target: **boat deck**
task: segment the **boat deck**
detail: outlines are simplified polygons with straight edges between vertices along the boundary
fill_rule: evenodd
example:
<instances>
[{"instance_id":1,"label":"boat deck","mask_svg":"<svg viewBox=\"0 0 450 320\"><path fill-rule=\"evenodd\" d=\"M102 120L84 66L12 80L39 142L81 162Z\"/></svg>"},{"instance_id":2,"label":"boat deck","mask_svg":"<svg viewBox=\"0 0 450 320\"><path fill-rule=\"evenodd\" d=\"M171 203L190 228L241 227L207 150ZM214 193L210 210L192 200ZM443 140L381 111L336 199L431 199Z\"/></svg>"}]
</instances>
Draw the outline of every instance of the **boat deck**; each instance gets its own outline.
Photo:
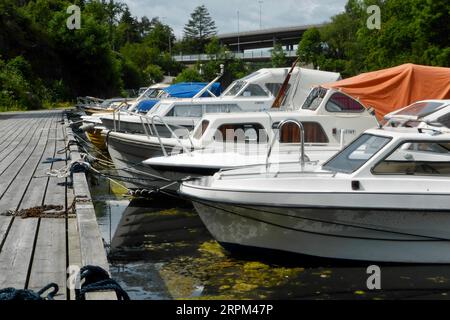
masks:
<instances>
[{"instance_id":1,"label":"boat deck","mask_svg":"<svg viewBox=\"0 0 450 320\"><path fill-rule=\"evenodd\" d=\"M68 277L67 272L69 266L98 265L108 271L108 263L85 176L82 172L73 174L73 187L69 178L48 177L47 171L64 169L72 161L80 158L77 146L66 147L73 138L71 129L66 126L67 120L64 111L40 111L34 112L0 114L0 289L11 287L18 289L29 289L37 291L52 282L57 284L60 289L55 299L67 300L75 298L74 292L67 288L66 282ZM105 292L87 295L87 299L115 299L115 293ZM53 214L43 213L44 205L53 208ZM21 211L30 218L14 214Z\"/></svg>"}]
</instances>

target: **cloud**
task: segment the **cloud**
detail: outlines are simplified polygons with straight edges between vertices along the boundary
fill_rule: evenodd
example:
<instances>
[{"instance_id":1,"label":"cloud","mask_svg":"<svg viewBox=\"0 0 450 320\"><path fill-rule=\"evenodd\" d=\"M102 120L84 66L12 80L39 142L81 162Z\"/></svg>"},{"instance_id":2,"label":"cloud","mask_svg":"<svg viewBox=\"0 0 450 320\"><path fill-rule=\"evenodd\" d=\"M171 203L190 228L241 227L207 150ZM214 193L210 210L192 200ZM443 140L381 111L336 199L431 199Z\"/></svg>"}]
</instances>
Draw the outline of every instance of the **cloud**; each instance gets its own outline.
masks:
<instances>
[{"instance_id":1,"label":"cloud","mask_svg":"<svg viewBox=\"0 0 450 320\"><path fill-rule=\"evenodd\" d=\"M198 6L204 4L208 9L218 28L218 33L236 32L238 27L237 18L238 9L240 18L239 27L241 31L255 30L259 29L260 13L258 0L171 0L121 0L128 4L133 15L139 17L146 16L150 18L158 16L173 28L176 36L181 37L183 33L183 27L188 22L191 12ZM262 10L261 19L263 28L272 28L277 27L319 23L328 21L331 16L343 11L347 0L264 0L262 4Z\"/></svg>"}]
</instances>

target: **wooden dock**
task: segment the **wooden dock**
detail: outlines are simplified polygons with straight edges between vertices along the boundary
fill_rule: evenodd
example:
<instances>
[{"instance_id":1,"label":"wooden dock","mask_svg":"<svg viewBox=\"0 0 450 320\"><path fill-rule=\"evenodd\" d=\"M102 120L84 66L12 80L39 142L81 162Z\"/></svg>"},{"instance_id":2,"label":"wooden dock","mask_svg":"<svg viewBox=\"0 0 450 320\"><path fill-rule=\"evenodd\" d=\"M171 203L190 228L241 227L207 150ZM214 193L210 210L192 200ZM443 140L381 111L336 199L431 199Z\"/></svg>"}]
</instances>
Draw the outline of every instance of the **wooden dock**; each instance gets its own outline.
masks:
<instances>
[{"instance_id":1,"label":"wooden dock","mask_svg":"<svg viewBox=\"0 0 450 320\"><path fill-rule=\"evenodd\" d=\"M60 289L55 299L67 300L74 299L74 292L67 287L67 271L69 266L97 265L108 271L108 264L85 175L83 172L73 174L73 187L69 184L70 178L49 177L46 172L66 168L72 160L80 159L79 151L76 145L65 148L73 138L72 130L68 127L64 111L41 111L35 112L0 114L0 289L11 287L19 289L29 289L37 291L51 282L57 283ZM17 211L52 205L58 213L56 217L47 215L25 218L10 214ZM115 299L115 293L106 292L88 294L87 299Z\"/></svg>"}]
</instances>

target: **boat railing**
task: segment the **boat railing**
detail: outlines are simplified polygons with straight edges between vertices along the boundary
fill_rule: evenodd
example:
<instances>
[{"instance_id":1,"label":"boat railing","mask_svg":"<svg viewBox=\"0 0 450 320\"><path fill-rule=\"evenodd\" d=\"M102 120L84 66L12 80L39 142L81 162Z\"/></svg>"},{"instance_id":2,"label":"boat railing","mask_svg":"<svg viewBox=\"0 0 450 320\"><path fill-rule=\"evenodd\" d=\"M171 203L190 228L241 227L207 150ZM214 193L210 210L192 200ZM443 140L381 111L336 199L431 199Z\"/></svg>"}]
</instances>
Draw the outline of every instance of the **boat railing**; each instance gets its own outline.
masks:
<instances>
[{"instance_id":1,"label":"boat railing","mask_svg":"<svg viewBox=\"0 0 450 320\"><path fill-rule=\"evenodd\" d=\"M144 115L140 115L142 126L143 124L144 131L148 138L151 136L156 136L157 138L164 156L167 157L168 153L163 143L155 122L155 118L160 123L166 127L172 137L176 140L178 144L183 150L187 154L191 155L191 150L184 145L180 139L176 134L171 127L179 128L180 129L187 130L187 128L181 126L175 125L170 125L159 115L150 115L152 116ZM192 149L194 149L194 145L189 133L187 137L190 143ZM144 123L144 118L148 127L148 131Z\"/></svg>"},{"instance_id":2,"label":"boat railing","mask_svg":"<svg viewBox=\"0 0 450 320\"><path fill-rule=\"evenodd\" d=\"M294 119L287 119L282 121L277 125L277 131L271 143L266 156L266 170L268 170L270 165L269 159L271 155L274 145L277 140L279 140L280 134L281 131L283 126L287 124L293 124L297 126L299 128L300 132L301 147L300 152L300 161L302 168L306 162L305 151L305 143L304 145L305 132L303 124L301 122Z\"/></svg>"}]
</instances>

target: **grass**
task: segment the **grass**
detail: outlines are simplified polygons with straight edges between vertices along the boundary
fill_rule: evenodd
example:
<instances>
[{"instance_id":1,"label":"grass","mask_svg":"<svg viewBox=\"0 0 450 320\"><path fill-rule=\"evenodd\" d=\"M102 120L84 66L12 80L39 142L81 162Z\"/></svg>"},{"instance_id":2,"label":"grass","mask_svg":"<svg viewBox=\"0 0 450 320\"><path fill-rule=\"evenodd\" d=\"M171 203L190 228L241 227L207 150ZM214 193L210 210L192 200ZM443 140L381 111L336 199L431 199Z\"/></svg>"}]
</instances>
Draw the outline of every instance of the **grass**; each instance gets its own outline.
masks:
<instances>
[{"instance_id":1,"label":"grass","mask_svg":"<svg viewBox=\"0 0 450 320\"><path fill-rule=\"evenodd\" d=\"M71 108L74 104L73 102L46 102L48 101L44 102L41 108L35 110L46 110L63 109L67 109ZM0 112L19 112L32 111L23 106L18 104L13 104L15 105L6 106L0 105Z\"/></svg>"}]
</instances>

